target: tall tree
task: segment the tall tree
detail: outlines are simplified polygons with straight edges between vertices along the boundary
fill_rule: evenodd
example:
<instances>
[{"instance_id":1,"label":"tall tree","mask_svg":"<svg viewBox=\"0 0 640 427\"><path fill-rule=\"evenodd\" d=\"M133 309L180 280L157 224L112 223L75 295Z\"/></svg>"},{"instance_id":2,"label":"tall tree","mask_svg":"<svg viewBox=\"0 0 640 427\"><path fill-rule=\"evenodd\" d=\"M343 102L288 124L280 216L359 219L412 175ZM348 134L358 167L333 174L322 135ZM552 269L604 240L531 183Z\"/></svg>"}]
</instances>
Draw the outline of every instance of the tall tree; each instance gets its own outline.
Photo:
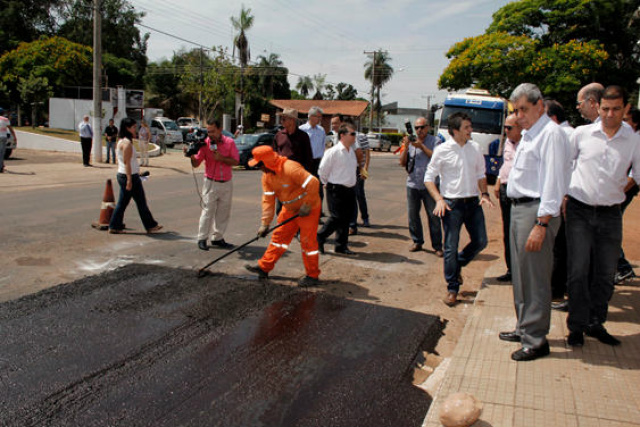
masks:
<instances>
[{"instance_id":1,"label":"tall tree","mask_svg":"<svg viewBox=\"0 0 640 427\"><path fill-rule=\"evenodd\" d=\"M387 51L379 50L373 53L373 57L364 64L365 69L364 78L372 83L371 93L370 116L370 126L372 126L373 111L376 110L378 117L378 123L380 122L381 114L381 90L383 86L391 80L394 70L390 64L391 58ZM374 109L374 99L377 99L377 108Z\"/></svg>"},{"instance_id":2,"label":"tall tree","mask_svg":"<svg viewBox=\"0 0 640 427\"><path fill-rule=\"evenodd\" d=\"M2 13L0 13L0 55L16 48L20 42L30 42L36 40L43 35L54 35L56 27L56 15L50 12L60 4L61 0L6 0L2 2Z\"/></svg>"},{"instance_id":3,"label":"tall tree","mask_svg":"<svg viewBox=\"0 0 640 427\"><path fill-rule=\"evenodd\" d=\"M259 85L262 95L266 98L272 98L274 95L274 84L278 77L280 77L284 71L283 63L280 59L279 55L271 52L268 56L258 55L258 62L255 68L256 73L259 79Z\"/></svg>"},{"instance_id":4,"label":"tall tree","mask_svg":"<svg viewBox=\"0 0 640 427\"><path fill-rule=\"evenodd\" d=\"M253 26L254 17L251 14L251 9L245 9L244 5L242 5L239 17L231 17L230 19L233 27L237 33L234 38L233 42L234 48L233 52L234 58L237 52L239 63L244 70L250 61L250 52L249 43L245 33Z\"/></svg>"},{"instance_id":5,"label":"tall tree","mask_svg":"<svg viewBox=\"0 0 640 427\"><path fill-rule=\"evenodd\" d=\"M313 81L313 88L314 86L316 92L313 98L315 100L322 100L323 98L322 92L324 89L326 85L326 74L321 74L319 73L314 75L312 79Z\"/></svg>"},{"instance_id":6,"label":"tall tree","mask_svg":"<svg viewBox=\"0 0 640 427\"><path fill-rule=\"evenodd\" d=\"M310 76L300 76L296 85L296 88L302 96L306 99L314 86L313 81Z\"/></svg>"},{"instance_id":7,"label":"tall tree","mask_svg":"<svg viewBox=\"0 0 640 427\"><path fill-rule=\"evenodd\" d=\"M357 90L350 84L345 83L341 82L336 85L336 100L355 100L357 97Z\"/></svg>"}]
</instances>

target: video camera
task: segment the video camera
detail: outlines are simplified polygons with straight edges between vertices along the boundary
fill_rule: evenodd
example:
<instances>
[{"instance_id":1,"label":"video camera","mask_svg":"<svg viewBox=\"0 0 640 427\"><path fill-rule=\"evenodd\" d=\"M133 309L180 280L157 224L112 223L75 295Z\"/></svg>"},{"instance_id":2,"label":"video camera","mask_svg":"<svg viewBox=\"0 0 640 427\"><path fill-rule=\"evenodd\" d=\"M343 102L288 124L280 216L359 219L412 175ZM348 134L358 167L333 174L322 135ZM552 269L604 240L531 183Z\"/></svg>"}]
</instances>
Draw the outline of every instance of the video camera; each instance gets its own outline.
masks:
<instances>
[{"instance_id":1,"label":"video camera","mask_svg":"<svg viewBox=\"0 0 640 427\"><path fill-rule=\"evenodd\" d=\"M406 119L405 122L406 131L410 142L414 142L416 141L416 137L413 132L413 128L409 119Z\"/></svg>"},{"instance_id":2,"label":"video camera","mask_svg":"<svg viewBox=\"0 0 640 427\"><path fill-rule=\"evenodd\" d=\"M190 157L198 153L201 147L205 145L205 141L208 135L206 129L197 128L199 129L195 129L191 135L191 141L188 145L186 150L184 153L185 157Z\"/></svg>"}]
</instances>

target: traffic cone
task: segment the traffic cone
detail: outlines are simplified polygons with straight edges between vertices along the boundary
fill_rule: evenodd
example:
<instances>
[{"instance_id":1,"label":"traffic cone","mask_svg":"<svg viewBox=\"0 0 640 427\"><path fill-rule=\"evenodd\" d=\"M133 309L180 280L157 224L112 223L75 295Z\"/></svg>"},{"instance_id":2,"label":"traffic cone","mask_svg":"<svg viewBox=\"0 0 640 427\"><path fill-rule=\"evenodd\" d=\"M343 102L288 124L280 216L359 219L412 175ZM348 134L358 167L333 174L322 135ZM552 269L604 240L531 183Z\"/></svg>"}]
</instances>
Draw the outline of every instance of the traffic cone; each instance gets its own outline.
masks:
<instances>
[{"instance_id":1,"label":"traffic cone","mask_svg":"<svg viewBox=\"0 0 640 427\"><path fill-rule=\"evenodd\" d=\"M107 179L106 185L101 206L99 221L92 223L92 227L101 230L107 230L110 222L111 217L115 208L115 201L111 179Z\"/></svg>"}]
</instances>

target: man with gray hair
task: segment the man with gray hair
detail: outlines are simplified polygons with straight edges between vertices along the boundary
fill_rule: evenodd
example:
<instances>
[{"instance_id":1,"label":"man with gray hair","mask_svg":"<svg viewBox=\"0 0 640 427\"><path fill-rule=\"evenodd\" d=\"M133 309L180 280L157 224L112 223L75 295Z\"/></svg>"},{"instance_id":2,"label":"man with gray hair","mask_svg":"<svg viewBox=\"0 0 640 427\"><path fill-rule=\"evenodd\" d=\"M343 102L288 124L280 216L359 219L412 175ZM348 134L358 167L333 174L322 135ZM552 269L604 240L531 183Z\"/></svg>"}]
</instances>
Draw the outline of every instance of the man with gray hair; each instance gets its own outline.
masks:
<instances>
[{"instance_id":1,"label":"man with gray hair","mask_svg":"<svg viewBox=\"0 0 640 427\"><path fill-rule=\"evenodd\" d=\"M517 323L514 331L499 333L499 339L522 343L522 348L512 353L511 358L516 361L527 361L546 356L550 353L549 344L546 338L550 328L551 300L551 281L554 242L560 225L560 213L562 202L567 190L569 177L569 143L565 132L546 115L542 93L535 84L523 83L512 92L510 100L514 106L517 122L523 130L521 140L517 147L507 186L507 195L512 201L510 236L513 292Z\"/></svg>"},{"instance_id":2,"label":"man with gray hair","mask_svg":"<svg viewBox=\"0 0 640 427\"><path fill-rule=\"evenodd\" d=\"M312 175L318 178L318 170L320 162L324 154L325 146L326 133L321 124L324 112L319 106L313 106L309 109L308 116L308 121L299 127L299 129L305 132L309 137L313 160L312 164L313 166L311 171ZM324 196L321 184L319 190L320 198L322 203Z\"/></svg>"},{"instance_id":3,"label":"man with gray hair","mask_svg":"<svg viewBox=\"0 0 640 427\"><path fill-rule=\"evenodd\" d=\"M577 95L576 108L580 113L582 117L590 123L593 123L599 120L599 105L604 89L602 84L595 82L586 85L580 89Z\"/></svg>"}]
</instances>

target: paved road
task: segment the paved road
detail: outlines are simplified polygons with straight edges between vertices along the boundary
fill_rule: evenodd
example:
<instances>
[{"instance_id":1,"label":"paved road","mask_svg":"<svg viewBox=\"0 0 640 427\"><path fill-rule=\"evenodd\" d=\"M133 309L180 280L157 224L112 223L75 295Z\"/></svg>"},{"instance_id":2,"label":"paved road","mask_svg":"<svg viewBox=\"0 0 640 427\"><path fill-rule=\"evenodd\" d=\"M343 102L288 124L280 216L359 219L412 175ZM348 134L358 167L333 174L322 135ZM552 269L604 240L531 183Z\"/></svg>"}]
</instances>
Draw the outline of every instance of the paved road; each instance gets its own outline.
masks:
<instances>
[{"instance_id":1,"label":"paved road","mask_svg":"<svg viewBox=\"0 0 640 427\"><path fill-rule=\"evenodd\" d=\"M437 317L399 307L398 288L424 289L424 279L412 279L406 268L437 269L440 260L426 253L405 255L408 244L402 170L391 155L376 156L369 192L374 229L362 229L351 245L361 254L354 258L329 255L322 257L323 287L308 292L295 287L295 281L303 275L298 244L280 261L271 280L264 284L242 270L243 263L255 261L265 249L265 239L211 267L213 275L197 280L195 271L223 251L199 252L194 241L200 207L195 185L201 183L200 173L195 178L178 154L157 159L145 186L153 213L168 232L151 236L144 234L133 205L124 219L132 234L112 235L92 229L89 224L97 219L105 179L114 175L112 164L83 169L71 154L57 154L44 161L38 153L21 152L7 166L11 172L0 184L0 204L3 208L0 269L0 341L4 343L0 366L0 383L6 397L0 401L0 425L168 425L421 425L431 400L427 393L411 385L411 373L417 359L434 347L444 326ZM253 238L260 215L259 171L237 171L234 177L234 206L227 240L237 244Z\"/></svg>"}]
</instances>

